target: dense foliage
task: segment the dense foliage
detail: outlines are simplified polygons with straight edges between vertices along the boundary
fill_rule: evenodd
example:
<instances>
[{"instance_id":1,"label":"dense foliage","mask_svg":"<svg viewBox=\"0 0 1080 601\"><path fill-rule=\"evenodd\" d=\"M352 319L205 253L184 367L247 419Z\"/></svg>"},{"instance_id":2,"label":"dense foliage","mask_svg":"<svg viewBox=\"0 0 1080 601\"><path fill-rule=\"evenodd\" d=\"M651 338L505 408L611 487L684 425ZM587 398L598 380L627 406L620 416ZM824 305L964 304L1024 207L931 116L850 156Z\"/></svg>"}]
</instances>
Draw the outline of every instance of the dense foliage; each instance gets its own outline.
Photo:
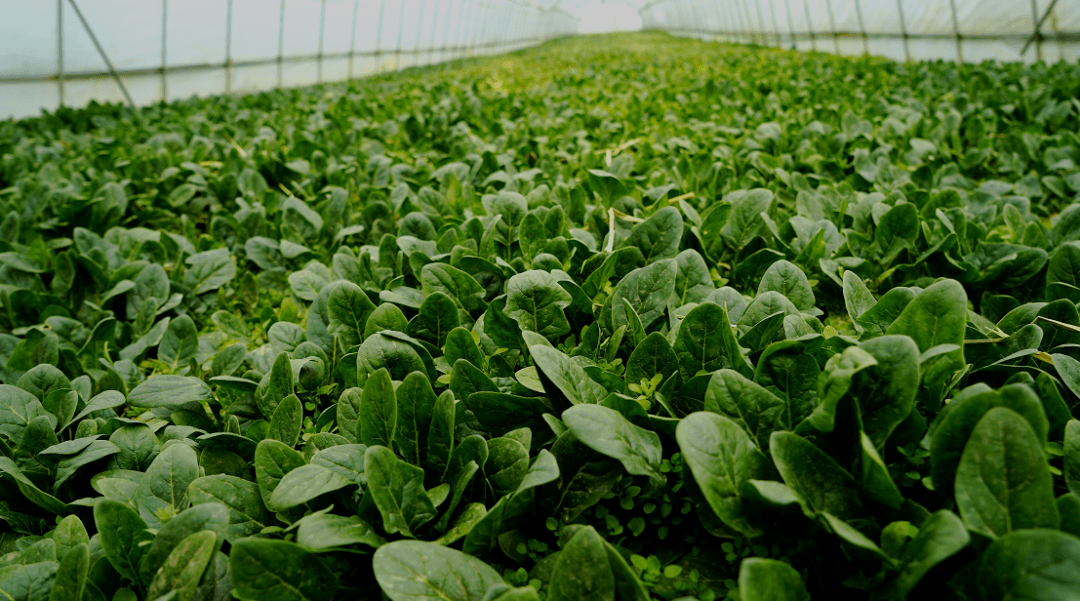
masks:
<instances>
[{"instance_id":1,"label":"dense foliage","mask_svg":"<svg viewBox=\"0 0 1080 601\"><path fill-rule=\"evenodd\" d=\"M1080 599L1080 141L1080 65L904 63L711 44L641 34L565 40L516 54L340 84L129 109L98 105L0 125L0 588L5 599L62 601L379 599L556 600L920 598Z\"/></svg>"}]
</instances>

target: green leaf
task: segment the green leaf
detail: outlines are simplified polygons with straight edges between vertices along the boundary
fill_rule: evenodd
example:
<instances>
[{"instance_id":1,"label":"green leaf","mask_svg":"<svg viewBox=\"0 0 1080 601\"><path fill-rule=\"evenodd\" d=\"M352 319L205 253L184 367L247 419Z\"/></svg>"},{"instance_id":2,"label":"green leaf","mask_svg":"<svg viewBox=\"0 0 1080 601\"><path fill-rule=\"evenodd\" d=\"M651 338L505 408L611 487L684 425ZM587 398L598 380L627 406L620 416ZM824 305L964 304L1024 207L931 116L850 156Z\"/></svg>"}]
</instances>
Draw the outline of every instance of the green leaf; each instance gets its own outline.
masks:
<instances>
[{"instance_id":1,"label":"green leaf","mask_svg":"<svg viewBox=\"0 0 1080 601\"><path fill-rule=\"evenodd\" d=\"M629 235L622 245L640 250L645 259L645 263L649 264L660 260L673 258L679 253L679 247L683 232L683 221L679 210L672 206L668 206L661 209L642 222L634 226Z\"/></svg>"},{"instance_id":2,"label":"green leaf","mask_svg":"<svg viewBox=\"0 0 1080 601\"><path fill-rule=\"evenodd\" d=\"M890 590L899 597L905 597L931 568L964 549L970 543L970 537L961 520L949 510L939 510L923 521L916 535L904 547L899 559L900 565L899 572Z\"/></svg>"},{"instance_id":3,"label":"green leaf","mask_svg":"<svg viewBox=\"0 0 1080 601\"><path fill-rule=\"evenodd\" d=\"M331 334L338 336L343 346L347 348L359 344L364 337L369 316L377 309L361 288L352 282L342 281L335 284L327 300L327 308L329 317L328 330Z\"/></svg>"},{"instance_id":4,"label":"green leaf","mask_svg":"<svg viewBox=\"0 0 1080 601\"><path fill-rule=\"evenodd\" d=\"M20 440L24 429L33 419L47 414L41 403L30 393L20 388L0 383L0 433L15 441Z\"/></svg>"},{"instance_id":5,"label":"green leaf","mask_svg":"<svg viewBox=\"0 0 1080 601\"><path fill-rule=\"evenodd\" d=\"M655 433L633 425L617 411L598 405L578 405L563 412L562 420L578 440L596 451L619 461L627 472L634 475L648 476L653 482L660 484L665 480L659 470L662 453L659 436Z\"/></svg>"},{"instance_id":6,"label":"green leaf","mask_svg":"<svg viewBox=\"0 0 1080 601\"><path fill-rule=\"evenodd\" d=\"M308 464L295 468L284 475L277 484L266 503L267 507L273 511L282 512L310 501L324 494L339 490L356 483L346 478L325 466L312 464Z\"/></svg>"},{"instance_id":7,"label":"green leaf","mask_svg":"<svg viewBox=\"0 0 1080 601\"><path fill-rule=\"evenodd\" d=\"M368 446L378 445L389 446L396 437L398 405L389 370L381 368L370 375L362 393L359 412L359 441Z\"/></svg>"},{"instance_id":8,"label":"green leaf","mask_svg":"<svg viewBox=\"0 0 1080 601\"><path fill-rule=\"evenodd\" d=\"M384 594L393 601L482 601L489 590L504 583L498 572L483 562L462 552L432 543L416 541L397 541L381 546L375 553L372 562L375 577Z\"/></svg>"},{"instance_id":9,"label":"green leaf","mask_svg":"<svg viewBox=\"0 0 1080 601\"><path fill-rule=\"evenodd\" d=\"M194 507L186 511L191 511L205 504L220 504L228 509L227 528L222 535L231 542L256 534L265 527L271 525L273 521L260 496L259 485L232 475L217 474L198 478L189 485L188 494Z\"/></svg>"},{"instance_id":10,"label":"green leaf","mask_svg":"<svg viewBox=\"0 0 1080 601\"><path fill-rule=\"evenodd\" d=\"M1022 528L1058 528L1059 522L1053 491L1053 481L1037 435L1022 415L1004 407L998 407L990 410L980 419L967 442L956 473L956 500L961 516L968 528L994 538Z\"/></svg>"},{"instance_id":11,"label":"green leaf","mask_svg":"<svg viewBox=\"0 0 1080 601\"><path fill-rule=\"evenodd\" d=\"M290 447L295 446L300 436L303 416L303 408L298 397L294 394L290 394L280 401L271 417L269 430L266 437L270 439L277 440Z\"/></svg>"},{"instance_id":12,"label":"green leaf","mask_svg":"<svg viewBox=\"0 0 1080 601\"><path fill-rule=\"evenodd\" d=\"M732 420L748 433L758 448L767 449L770 435L773 431L789 428L791 420L789 403L731 369L722 369L712 374L705 392L704 405L705 410L723 415Z\"/></svg>"},{"instance_id":13,"label":"green leaf","mask_svg":"<svg viewBox=\"0 0 1080 601\"><path fill-rule=\"evenodd\" d=\"M786 484L793 490L807 509L817 512L827 512L842 519L861 518L864 513L857 495L854 478L830 456L809 441L791 432L772 432L770 439L770 451L777 470Z\"/></svg>"},{"instance_id":14,"label":"green leaf","mask_svg":"<svg viewBox=\"0 0 1080 601\"><path fill-rule=\"evenodd\" d=\"M134 581L139 582L138 567L143 556L149 549L149 544L154 537L147 529L147 525L136 512L123 503L106 499L96 503L93 511L94 519L101 541L105 556L120 575Z\"/></svg>"},{"instance_id":15,"label":"green leaf","mask_svg":"<svg viewBox=\"0 0 1080 601\"><path fill-rule=\"evenodd\" d=\"M604 541L592 526L582 526L577 531L558 555L553 569L547 597L549 601L574 601L583 599L615 601L616 597L616 587L615 576L609 562Z\"/></svg>"},{"instance_id":16,"label":"green leaf","mask_svg":"<svg viewBox=\"0 0 1080 601\"><path fill-rule=\"evenodd\" d=\"M739 593L742 601L809 601L810 597L799 573L789 564L781 561L757 557L750 557L742 560L739 571L738 582Z\"/></svg>"},{"instance_id":17,"label":"green leaf","mask_svg":"<svg viewBox=\"0 0 1080 601\"><path fill-rule=\"evenodd\" d=\"M417 316L410 321L405 333L419 340L427 342L440 349L444 346L449 332L460 325L460 319L457 306L452 298L441 292L434 292L426 297L420 306Z\"/></svg>"},{"instance_id":18,"label":"green leaf","mask_svg":"<svg viewBox=\"0 0 1080 601\"><path fill-rule=\"evenodd\" d=\"M132 406L149 408L178 406L191 402L209 401L212 397L211 389L200 379L188 376L166 375L152 376L134 388L127 396L127 403Z\"/></svg>"},{"instance_id":19,"label":"green leaf","mask_svg":"<svg viewBox=\"0 0 1080 601\"><path fill-rule=\"evenodd\" d=\"M550 395L561 393L571 405L601 403L607 395L607 390L586 375L583 369L564 353L556 349L541 345L530 346L529 351L533 358L540 373L548 379L544 381L545 389ZM548 380L553 386L554 390L550 389L547 384Z\"/></svg>"},{"instance_id":20,"label":"green leaf","mask_svg":"<svg viewBox=\"0 0 1080 601\"><path fill-rule=\"evenodd\" d=\"M228 250L223 248L203 252L193 255L187 259L186 263L190 266L184 274L184 285L196 295L202 294L219 288L230 281L235 277L237 269L236 262L230 255Z\"/></svg>"},{"instance_id":21,"label":"green leaf","mask_svg":"<svg viewBox=\"0 0 1080 601\"><path fill-rule=\"evenodd\" d=\"M354 545L361 545L374 549L385 543L384 539L374 532L371 526L355 516L343 516L321 513L314 513L298 521L297 543L313 551L319 551Z\"/></svg>"},{"instance_id":22,"label":"green leaf","mask_svg":"<svg viewBox=\"0 0 1080 601\"><path fill-rule=\"evenodd\" d=\"M750 538L761 534L762 530L751 523L739 492L748 479L768 479L774 474L769 461L737 423L725 417L707 412L696 412L681 420L676 431L676 437L685 465L689 468L705 499L716 515L727 525Z\"/></svg>"},{"instance_id":23,"label":"green leaf","mask_svg":"<svg viewBox=\"0 0 1080 601\"><path fill-rule=\"evenodd\" d=\"M392 380L402 380L411 372L416 371L427 373L426 366L418 352L409 344L396 338L392 338L384 332L373 334L362 343L357 353L358 380L364 385L368 376L381 368L386 368L389 372Z\"/></svg>"},{"instance_id":24,"label":"green leaf","mask_svg":"<svg viewBox=\"0 0 1080 601\"><path fill-rule=\"evenodd\" d=\"M88 543L84 542L76 545L63 555L58 556L61 558L51 590L48 597L48 601L80 601L83 597L89 571L90 557L88 547Z\"/></svg>"},{"instance_id":25,"label":"green leaf","mask_svg":"<svg viewBox=\"0 0 1080 601\"><path fill-rule=\"evenodd\" d=\"M778 292L790 300L795 307L801 311L813 309L815 305L815 297L805 274L795 265L785 260L781 260L770 265L761 279L757 291L757 296L769 291Z\"/></svg>"},{"instance_id":26,"label":"green leaf","mask_svg":"<svg viewBox=\"0 0 1080 601\"><path fill-rule=\"evenodd\" d=\"M16 484L20 491L29 501L46 510L59 515L67 513L67 505L55 497L39 489L22 471L11 458L0 456L0 471L15 480Z\"/></svg>"},{"instance_id":27,"label":"green leaf","mask_svg":"<svg viewBox=\"0 0 1080 601\"><path fill-rule=\"evenodd\" d=\"M286 474L306 464L304 456L290 447L278 441L272 440L261 440L256 448L254 459L256 480L263 503L269 507L272 495Z\"/></svg>"},{"instance_id":28,"label":"green leaf","mask_svg":"<svg viewBox=\"0 0 1080 601\"><path fill-rule=\"evenodd\" d=\"M1077 598L1077 593L1080 589L1080 538L1053 530L1030 529L1011 532L992 543L981 555L974 581L983 599L1022 599L1034 601L1053 601Z\"/></svg>"},{"instance_id":29,"label":"green leaf","mask_svg":"<svg viewBox=\"0 0 1080 601\"><path fill-rule=\"evenodd\" d=\"M858 346L874 358L875 364L859 371L852 376L851 388L859 405L864 430L876 447L881 448L894 430L913 410L920 377L919 368L919 352L911 337L887 335L865 341Z\"/></svg>"},{"instance_id":30,"label":"green leaf","mask_svg":"<svg viewBox=\"0 0 1080 601\"><path fill-rule=\"evenodd\" d=\"M177 544L156 573L148 588L148 598L155 599L171 591L177 591L175 601L192 601L200 580L216 549L217 531L205 530L190 535Z\"/></svg>"},{"instance_id":31,"label":"green leaf","mask_svg":"<svg viewBox=\"0 0 1080 601\"><path fill-rule=\"evenodd\" d=\"M266 539L245 538L232 545L229 561L234 588L233 593L239 599L253 601L330 601L338 586L338 577L327 568L317 555L292 542Z\"/></svg>"},{"instance_id":32,"label":"green leaf","mask_svg":"<svg viewBox=\"0 0 1080 601\"><path fill-rule=\"evenodd\" d=\"M141 518L152 528L159 528L174 515L187 508L189 504L187 493L189 484L199 477L200 470L196 453L191 447L183 443L166 446L150 465L141 481L136 499Z\"/></svg>"},{"instance_id":33,"label":"green leaf","mask_svg":"<svg viewBox=\"0 0 1080 601\"><path fill-rule=\"evenodd\" d=\"M437 398L432 389L429 379L421 372L413 372L406 376L396 391L398 413L394 433L394 447L406 461L414 465L420 466L426 453L426 445L420 444L427 439L426 435Z\"/></svg>"},{"instance_id":34,"label":"green leaf","mask_svg":"<svg viewBox=\"0 0 1080 601\"><path fill-rule=\"evenodd\" d=\"M432 418L427 434L426 457L425 467L428 473L428 485L442 483L453 452L456 415L456 405L453 393L445 390L438 398L432 409Z\"/></svg>"},{"instance_id":35,"label":"green leaf","mask_svg":"<svg viewBox=\"0 0 1080 601\"><path fill-rule=\"evenodd\" d=\"M625 379L627 383L639 384L642 379L650 380L657 374L661 374L661 381L665 381L679 370L679 364L678 359L666 338L657 331L645 337L643 341L635 347L626 363Z\"/></svg>"},{"instance_id":36,"label":"green leaf","mask_svg":"<svg viewBox=\"0 0 1080 601\"><path fill-rule=\"evenodd\" d=\"M572 302L572 296L561 287L549 272L537 270L530 270L515 275L506 282L507 299L505 313L516 321L523 331L532 331L550 339L555 339L569 332L570 326L563 312Z\"/></svg>"},{"instance_id":37,"label":"green leaf","mask_svg":"<svg viewBox=\"0 0 1080 601\"><path fill-rule=\"evenodd\" d=\"M616 285L608 302L601 311L600 322L610 333L627 324L625 299L637 313L643 328L647 331L653 323L659 319L666 309L668 299L674 291L675 281L678 269L675 259L665 259L630 272Z\"/></svg>"},{"instance_id":38,"label":"green leaf","mask_svg":"<svg viewBox=\"0 0 1080 601\"><path fill-rule=\"evenodd\" d=\"M400 533L408 537L414 537L414 529L433 519L437 514L434 506L424 488L424 470L400 460L387 447L373 446L368 448L365 457L365 471L369 482L368 494L371 494L383 520L383 527L388 534Z\"/></svg>"},{"instance_id":39,"label":"green leaf","mask_svg":"<svg viewBox=\"0 0 1080 601\"><path fill-rule=\"evenodd\" d=\"M174 369L184 366L193 358L198 350L198 332L192 319L186 315L181 316L171 320L162 338L158 348L158 357Z\"/></svg>"},{"instance_id":40,"label":"green leaf","mask_svg":"<svg viewBox=\"0 0 1080 601\"><path fill-rule=\"evenodd\" d=\"M726 244L737 250L741 249L757 236L764 225L761 213L768 211L772 205L773 197L773 192L766 189L756 188L748 191L738 191L728 194L724 200L730 200L732 204L732 209L720 232Z\"/></svg>"},{"instance_id":41,"label":"green leaf","mask_svg":"<svg viewBox=\"0 0 1080 601\"><path fill-rule=\"evenodd\" d=\"M721 369L732 369L749 376L752 372L744 357L736 341L725 309L714 303L708 302L699 305L690 311L682 321L673 348L675 354L678 359L682 376L686 381L701 371L712 372Z\"/></svg>"}]
</instances>

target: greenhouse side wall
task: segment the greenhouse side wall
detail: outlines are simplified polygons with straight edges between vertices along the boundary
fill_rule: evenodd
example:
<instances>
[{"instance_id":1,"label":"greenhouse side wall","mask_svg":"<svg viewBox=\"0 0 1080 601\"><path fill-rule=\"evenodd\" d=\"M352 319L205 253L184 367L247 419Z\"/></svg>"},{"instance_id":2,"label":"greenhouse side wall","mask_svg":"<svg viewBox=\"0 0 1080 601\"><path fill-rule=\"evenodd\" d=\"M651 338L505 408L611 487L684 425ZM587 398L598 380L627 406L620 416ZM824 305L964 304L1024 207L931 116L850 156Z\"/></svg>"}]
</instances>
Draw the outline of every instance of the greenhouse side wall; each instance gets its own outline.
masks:
<instances>
[{"instance_id":1,"label":"greenhouse side wall","mask_svg":"<svg viewBox=\"0 0 1080 601\"><path fill-rule=\"evenodd\" d=\"M224 93L249 92L344 80L361 76L478 55L509 51L577 32L577 18L560 9L543 9L524 0L37 0L0 0L0 119L33 116L62 105L78 107L92 102L129 102L136 105Z\"/></svg>"},{"instance_id":2,"label":"greenhouse side wall","mask_svg":"<svg viewBox=\"0 0 1080 601\"><path fill-rule=\"evenodd\" d=\"M943 60L973 62L988 60L1036 62L1080 59L1080 2L1069 0L781 0L649 0L640 9L644 27L707 40L727 41L848 55L870 54L897 60Z\"/></svg>"}]
</instances>

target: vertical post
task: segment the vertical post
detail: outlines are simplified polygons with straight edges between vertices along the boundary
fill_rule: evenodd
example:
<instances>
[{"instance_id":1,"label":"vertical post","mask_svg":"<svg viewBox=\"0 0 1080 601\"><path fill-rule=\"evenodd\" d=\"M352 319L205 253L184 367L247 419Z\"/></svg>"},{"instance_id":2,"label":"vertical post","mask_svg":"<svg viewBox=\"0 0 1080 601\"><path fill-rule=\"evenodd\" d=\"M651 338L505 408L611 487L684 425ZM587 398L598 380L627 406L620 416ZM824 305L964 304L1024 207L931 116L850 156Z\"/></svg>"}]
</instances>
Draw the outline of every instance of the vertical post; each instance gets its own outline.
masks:
<instances>
[{"instance_id":1,"label":"vertical post","mask_svg":"<svg viewBox=\"0 0 1080 601\"><path fill-rule=\"evenodd\" d=\"M435 35L438 24L438 19L442 6L442 0L435 0L435 7L432 19L433 22L427 46L428 50L427 62L424 64L429 64L433 62L434 50L436 46L436 39Z\"/></svg>"},{"instance_id":2,"label":"vertical post","mask_svg":"<svg viewBox=\"0 0 1080 601\"><path fill-rule=\"evenodd\" d=\"M909 41L909 35L906 28L906 21L903 6L903 0L897 0L897 4L899 16L899 22L901 30L905 56L905 60L909 62L912 60L911 57Z\"/></svg>"},{"instance_id":3,"label":"vertical post","mask_svg":"<svg viewBox=\"0 0 1080 601\"><path fill-rule=\"evenodd\" d=\"M448 13L444 18L443 36L438 56L439 58L439 62L446 60L451 18L451 16L455 14L453 2L449 2ZM458 7L457 15L460 20L460 7Z\"/></svg>"},{"instance_id":4,"label":"vertical post","mask_svg":"<svg viewBox=\"0 0 1080 601\"><path fill-rule=\"evenodd\" d=\"M161 86L162 102L166 102L168 99L167 74L167 26L168 0L162 0L161 43Z\"/></svg>"},{"instance_id":5,"label":"vertical post","mask_svg":"<svg viewBox=\"0 0 1080 601\"><path fill-rule=\"evenodd\" d=\"M58 92L58 105L63 106L65 101L64 80L64 54L63 41L64 37L63 26L63 0L57 0L57 70Z\"/></svg>"},{"instance_id":6,"label":"vertical post","mask_svg":"<svg viewBox=\"0 0 1080 601\"><path fill-rule=\"evenodd\" d=\"M458 23L455 29L454 43L455 53L455 58L459 58L462 52L461 50L463 41L463 30L467 23L467 16L471 13L473 5L466 3L467 9L463 9L459 11L459 18Z\"/></svg>"},{"instance_id":7,"label":"vertical post","mask_svg":"<svg viewBox=\"0 0 1080 601\"><path fill-rule=\"evenodd\" d=\"M401 58L403 46L403 37L405 10L407 0L399 0L401 8L399 18L399 25L397 41L395 53L395 71L400 70L401 66Z\"/></svg>"},{"instance_id":8,"label":"vertical post","mask_svg":"<svg viewBox=\"0 0 1080 601\"><path fill-rule=\"evenodd\" d=\"M382 39L384 24L384 13L386 0L380 0L380 5L378 21L378 28L376 34L376 43L374 52L375 60L375 72L378 73L382 71Z\"/></svg>"},{"instance_id":9,"label":"vertical post","mask_svg":"<svg viewBox=\"0 0 1080 601\"><path fill-rule=\"evenodd\" d=\"M771 17L773 28L773 35L776 48L781 48L781 41L779 29L779 26L776 15L775 7L772 1L770 0L770 8L769 13Z\"/></svg>"},{"instance_id":10,"label":"vertical post","mask_svg":"<svg viewBox=\"0 0 1080 601\"><path fill-rule=\"evenodd\" d=\"M320 29L318 41L317 64L317 83L321 85L323 78L323 63L324 45L325 23L327 0L322 0L320 12Z\"/></svg>"},{"instance_id":11,"label":"vertical post","mask_svg":"<svg viewBox=\"0 0 1080 601\"><path fill-rule=\"evenodd\" d=\"M354 0L353 15L347 69L347 79L350 80L353 78L353 72L355 52L356 33L358 16L359 0Z\"/></svg>"},{"instance_id":12,"label":"vertical post","mask_svg":"<svg viewBox=\"0 0 1080 601\"><path fill-rule=\"evenodd\" d=\"M787 17L789 28L789 36L791 39L792 50L797 49L797 45L795 41L795 36L792 13L791 14L790 0L784 0L786 9Z\"/></svg>"},{"instance_id":13,"label":"vertical post","mask_svg":"<svg viewBox=\"0 0 1080 601\"><path fill-rule=\"evenodd\" d=\"M277 58L277 88L283 87L283 61L284 39L285 17L286 0L281 0L280 4L279 27L278 53Z\"/></svg>"},{"instance_id":14,"label":"vertical post","mask_svg":"<svg viewBox=\"0 0 1080 601\"><path fill-rule=\"evenodd\" d=\"M811 42L811 50L817 52L816 41L816 34L815 34L811 16L807 0L803 0L805 14L807 22L807 30L809 34Z\"/></svg>"},{"instance_id":15,"label":"vertical post","mask_svg":"<svg viewBox=\"0 0 1080 601\"><path fill-rule=\"evenodd\" d=\"M830 29L834 44L834 52L837 56L840 54L837 31L835 25L834 15L832 5L832 0L825 0L830 25Z\"/></svg>"},{"instance_id":16,"label":"vertical post","mask_svg":"<svg viewBox=\"0 0 1080 601\"><path fill-rule=\"evenodd\" d=\"M958 25L958 19L955 0L950 0L950 4L954 29L954 34L957 48L958 60L961 64L964 62L962 47L962 39Z\"/></svg>"},{"instance_id":17,"label":"vertical post","mask_svg":"<svg viewBox=\"0 0 1080 601\"><path fill-rule=\"evenodd\" d=\"M860 5L860 0L854 0L854 4L863 44L864 52L864 56L869 55L868 38L866 30Z\"/></svg>"},{"instance_id":18,"label":"vertical post","mask_svg":"<svg viewBox=\"0 0 1080 601\"><path fill-rule=\"evenodd\" d=\"M1041 24L1039 18L1037 6L1037 0L1031 0L1032 15L1033 23L1033 37L1035 41L1036 53L1036 61L1042 61L1043 59L1042 45L1040 27Z\"/></svg>"},{"instance_id":19,"label":"vertical post","mask_svg":"<svg viewBox=\"0 0 1080 601\"><path fill-rule=\"evenodd\" d=\"M231 93L231 72L232 60L231 53L233 10L234 0L228 0L227 4L226 21L225 58L225 94Z\"/></svg>"},{"instance_id":20,"label":"vertical post","mask_svg":"<svg viewBox=\"0 0 1080 601\"><path fill-rule=\"evenodd\" d=\"M417 19L417 31L416 35L417 37L414 49L414 53L412 62L409 66L416 66L419 62L422 28L427 1L428 0L420 0L420 8Z\"/></svg>"},{"instance_id":21,"label":"vertical post","mask_svg":"<svg viewBox=\"0 0 1080 601\"><path fill-rule=\"evenodd\" d=\"M763 40L762 45L767 45L764 20L763 15L761 10L760 1L752 1L752 3L756 9L761 39Z\"/></svg>"}]
</instances>

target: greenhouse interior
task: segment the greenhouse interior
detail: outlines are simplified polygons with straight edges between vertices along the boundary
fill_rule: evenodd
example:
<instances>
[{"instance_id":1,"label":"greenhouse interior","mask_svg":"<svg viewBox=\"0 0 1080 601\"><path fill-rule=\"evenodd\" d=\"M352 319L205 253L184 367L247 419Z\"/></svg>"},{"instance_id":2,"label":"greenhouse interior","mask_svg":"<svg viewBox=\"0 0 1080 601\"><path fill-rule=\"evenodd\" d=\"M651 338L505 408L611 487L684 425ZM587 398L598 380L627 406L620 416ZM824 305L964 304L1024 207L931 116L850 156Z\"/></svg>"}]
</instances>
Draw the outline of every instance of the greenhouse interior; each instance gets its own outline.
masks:
<instances>
[{"instance_id":1,"label":"greenhouse interior","mask_svg":"<svg viewBox=\"0 0 1080 601\"><path fill-rule=\"evenodd\" d=\"M0 0L0 599L15 601L794 601L819 600L1080 601L1080 0Z\"/></svg>"}]
</instances>

